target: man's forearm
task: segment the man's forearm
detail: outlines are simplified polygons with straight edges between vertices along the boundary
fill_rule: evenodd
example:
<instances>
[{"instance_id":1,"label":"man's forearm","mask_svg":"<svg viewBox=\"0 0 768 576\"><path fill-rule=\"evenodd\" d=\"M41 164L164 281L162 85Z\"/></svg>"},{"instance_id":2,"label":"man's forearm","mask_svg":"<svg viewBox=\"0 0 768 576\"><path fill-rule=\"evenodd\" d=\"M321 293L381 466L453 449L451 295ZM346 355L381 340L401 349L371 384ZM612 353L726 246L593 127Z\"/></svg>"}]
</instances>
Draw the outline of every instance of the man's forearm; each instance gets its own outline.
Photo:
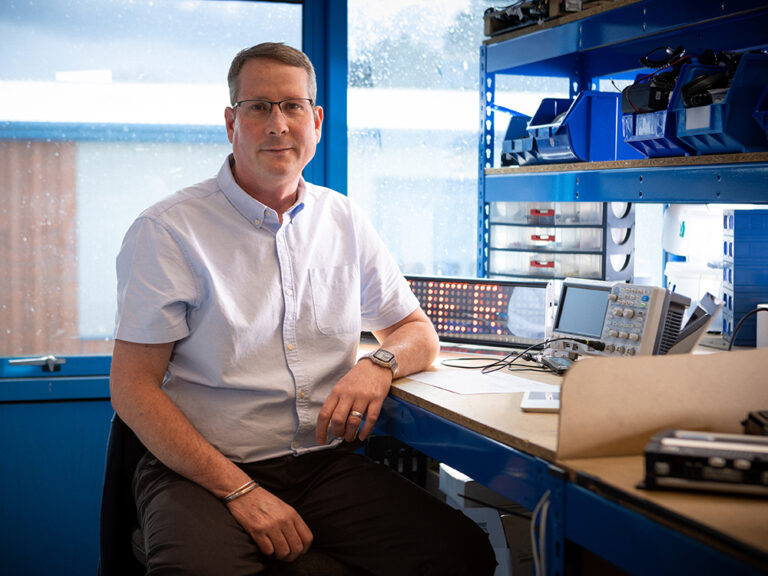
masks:
<instances>
[{"instance_id":1,"label":"man's forearm","mask_svg":"<svg viewBox=\"0 0 768 576\"><path fill-rule=\"evenodd\" d=\"M439 351L439 340L431 322L420 309L401 322L386 330L374 332L382 347L395 354L398 364L398 376L403 376L424 370L433 363Z\"/></svg>"}]
</instances>

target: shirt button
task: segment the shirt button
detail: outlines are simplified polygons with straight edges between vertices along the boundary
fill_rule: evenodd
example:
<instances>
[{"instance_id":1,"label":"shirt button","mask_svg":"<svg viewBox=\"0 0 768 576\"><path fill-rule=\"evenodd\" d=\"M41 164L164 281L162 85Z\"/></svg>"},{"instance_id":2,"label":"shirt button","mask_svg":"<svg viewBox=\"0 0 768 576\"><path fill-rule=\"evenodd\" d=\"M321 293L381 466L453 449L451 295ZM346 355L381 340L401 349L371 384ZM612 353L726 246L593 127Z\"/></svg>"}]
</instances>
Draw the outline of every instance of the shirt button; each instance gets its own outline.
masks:
<instances>
[{"instance_id":1,"label":"shirt button","mask_svg":"<svg viewBox=\"0 0 768 576\"><path fill-rule=\"evenodd\" d=\"M291 296L293 293L292 289L288 288L286 290L286 294L289 296Z\"/></svg>"},{"instance_id":2,"label":"shirt button","mask_svg":"<svg viewBox=\"0 0 768 576\"><path fill-rule=\"evenodd\" d=\"M304 399L306 395L306 393L303 389L302 391L300 391L299 397L302 399Z\"/></svg>"},{"instance_id":3,"label":"shirt button","mask_svg":"<svg viewBox=\"0 0 768 576\"><path fill-rule=\"evenodd\" d=\"M255 225L258 226L262 223L261 222L259 219L255 219L254 222Z\"/></svg>"},{"instance_id":4,"label":"shirt button","mask_svg":"<svg viewBox=\"0 0 768 576\"><path fill-rule=\"evenodd\" d=\"M290 342L287 346L288 350L291 351L294 349L294 345L291 343Z\"/></svg>"},{"instance_id":5,"label":"shirt button","mask_svg":"<svg viewBox=\"0 0 768 576\"><path fill-rule=\"evenodd\" d=\"M299 445L299 443L298 441L294 441L292 444L292 448L297 449L298 449Z\"/></svg>"}]
</instances>

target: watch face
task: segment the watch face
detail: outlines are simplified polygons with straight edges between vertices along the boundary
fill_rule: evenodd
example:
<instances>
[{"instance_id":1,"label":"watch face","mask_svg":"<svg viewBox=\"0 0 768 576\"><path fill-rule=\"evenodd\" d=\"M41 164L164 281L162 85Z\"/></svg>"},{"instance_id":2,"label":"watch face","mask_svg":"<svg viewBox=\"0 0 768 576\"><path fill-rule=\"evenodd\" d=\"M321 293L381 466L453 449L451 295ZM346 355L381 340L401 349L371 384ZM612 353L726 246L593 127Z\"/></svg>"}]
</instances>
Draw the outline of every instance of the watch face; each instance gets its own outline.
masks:
<instances>
[{"instance_id":1,"label":"watch face","mask_svg":"<svg viewBox=\"0 0 768 576\"><path fill-rule=\"evenodd\" d=\"M394 354L388 351L383 349L378 349L373 355L379 360L383 362L387 363L391 362L394 358Z\"/></svg>"}]
</instances>

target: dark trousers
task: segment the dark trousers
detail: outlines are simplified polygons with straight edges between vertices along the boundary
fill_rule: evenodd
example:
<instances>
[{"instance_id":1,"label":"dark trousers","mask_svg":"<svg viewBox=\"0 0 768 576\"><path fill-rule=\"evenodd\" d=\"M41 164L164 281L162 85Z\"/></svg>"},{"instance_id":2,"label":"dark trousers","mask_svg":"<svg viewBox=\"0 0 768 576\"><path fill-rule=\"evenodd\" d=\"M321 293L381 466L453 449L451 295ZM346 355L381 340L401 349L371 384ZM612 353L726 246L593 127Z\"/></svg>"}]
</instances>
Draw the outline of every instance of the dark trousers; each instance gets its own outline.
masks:
<instances>
[{"instance_id":1,"label":"dark trousers","mask_svg":"<svg viewBox=\"0 0 768 576\"><path fill-rule=\"evenodd\" d=\"M314 535L313 547L355 569L355 573L394 576L422 575L491 576L497 561L486 534L462 513L451 508L388 468L352 451L349 446L295 457L289 456L239 466L257 482L297 510ZM250 575L267 573L275 561L262 555L257 546L220 501L206 490L174 473L149 454L139 463L134 480L134 489L140 523L144 532L148 558L148 574Z\"/></svg>"}]
</instances>

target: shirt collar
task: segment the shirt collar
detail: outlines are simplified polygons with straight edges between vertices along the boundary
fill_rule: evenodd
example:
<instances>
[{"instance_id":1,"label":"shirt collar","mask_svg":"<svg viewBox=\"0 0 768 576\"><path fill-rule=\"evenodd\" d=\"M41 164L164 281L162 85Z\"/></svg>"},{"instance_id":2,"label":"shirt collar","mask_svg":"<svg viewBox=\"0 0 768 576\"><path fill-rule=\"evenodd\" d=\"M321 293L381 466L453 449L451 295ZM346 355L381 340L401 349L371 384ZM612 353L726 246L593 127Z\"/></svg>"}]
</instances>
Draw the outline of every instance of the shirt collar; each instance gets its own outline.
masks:
<instances>
[{"instance_id":1,"label":"shirt collar","mask_svg":"<svg viewBox=\"0 0 768 576\"><path fill-rule=\"evenodd\" d=\"M274 211L245 192L235 180L232 171L233 156L231 153L224 162L216 178L219 187L229 201L241 215L255 226L260 228ZM297 189L297 200L287 211L285 215L288 221L293 221L305 206L307 184L301 176Z\"/></svg>"}]
</instances>

